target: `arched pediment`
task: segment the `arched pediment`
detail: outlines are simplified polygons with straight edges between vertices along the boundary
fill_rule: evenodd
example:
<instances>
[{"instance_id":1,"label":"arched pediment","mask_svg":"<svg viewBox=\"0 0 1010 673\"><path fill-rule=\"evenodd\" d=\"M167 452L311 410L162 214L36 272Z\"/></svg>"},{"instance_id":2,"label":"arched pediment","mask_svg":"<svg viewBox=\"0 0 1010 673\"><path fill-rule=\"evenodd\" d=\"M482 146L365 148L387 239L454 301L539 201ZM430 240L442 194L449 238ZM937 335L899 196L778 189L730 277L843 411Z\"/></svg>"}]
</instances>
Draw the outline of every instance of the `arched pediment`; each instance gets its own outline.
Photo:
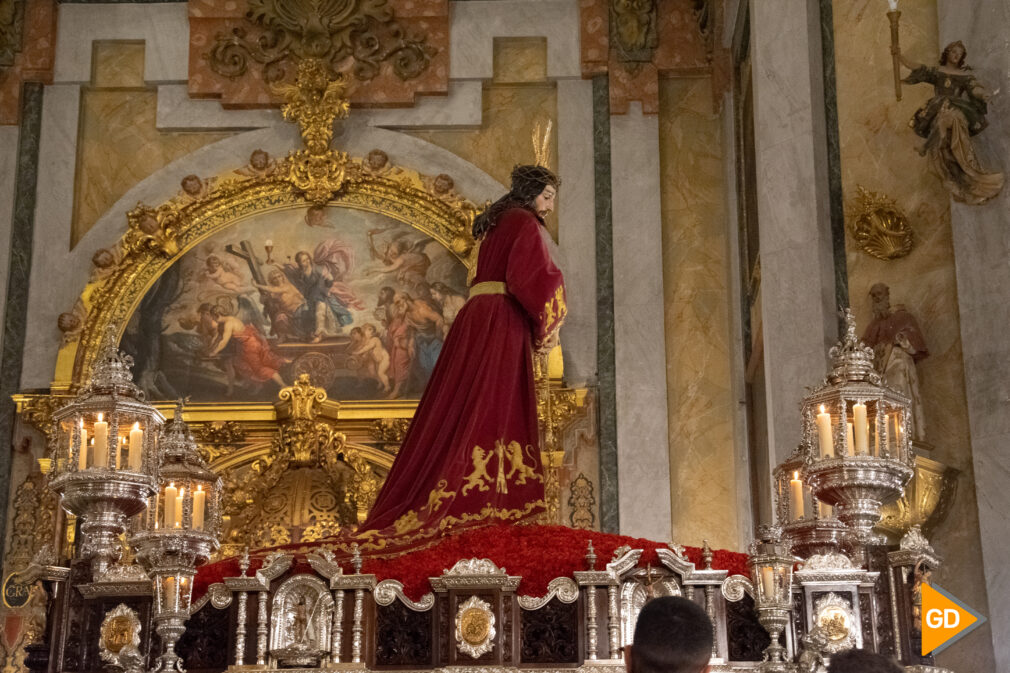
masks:
<instances>
[{"instance_id":1,"label":"arched pediment","mask_svg":"<svg viewBox=\"0 0 1010 673\"><path fill-rule=\"evenodd\" d=\"M443 314L441 301L431 297L431 285L440 283L454 291L447 303L459 303L473 242L469 230L477 206L457 193L448 175L427 176L409 168L393 165L384 151L375 151L360 159L333 152L331 170L342 175L341 187L323 207L310 203L285 172L264 156L265 167L246 166L218 179L193 178L181 194L158 206L139 204L128 213L128 231L108 254L113 263L83 290L77 309L83 319L79 339L65 341L58 360L65 371L57 371L56 388L73 389L88 378L101 333L110 325L132 330L122 342L128 351L136 340L138 319L161 323L138 334L143 344L165 333L199 338L198 310L205 303L254 327L283 361L302 359L296 371L284 372L288 379L309 370L317 380L371 366L350 344L350 330L368 324L382 337L386 327L374 318L378 290L385 287L426 303L418 310L432 319L432 338L444 336L444 325L434 325ZM312 260L310 265L328 291L323 298L336 310L316 322L317 298L305 299L306 287L298 288L297 260L304 251ZM195 399L211 399L212 393L163 385L148 385L156 398L192 393ZM382 398L392 391L372 372L380 389L351 394L351 399ZM151 313L150 304L160 302L171 318L171 325ZM173 285L171 302L151 296L168 281ZM280 329L275 325L285 298L288 327ZM190 355L214 350L210 339ZM262 392L263 401L274 398L275 388ZM285 297L270 287L290 290ZM330 395L340 400L341 391L332 389ZM158 375L158 363L147 377ZM252 378L264 379L265 370ZM338 340L340 353L332 352Z\"/></svg>"}]
</instances>

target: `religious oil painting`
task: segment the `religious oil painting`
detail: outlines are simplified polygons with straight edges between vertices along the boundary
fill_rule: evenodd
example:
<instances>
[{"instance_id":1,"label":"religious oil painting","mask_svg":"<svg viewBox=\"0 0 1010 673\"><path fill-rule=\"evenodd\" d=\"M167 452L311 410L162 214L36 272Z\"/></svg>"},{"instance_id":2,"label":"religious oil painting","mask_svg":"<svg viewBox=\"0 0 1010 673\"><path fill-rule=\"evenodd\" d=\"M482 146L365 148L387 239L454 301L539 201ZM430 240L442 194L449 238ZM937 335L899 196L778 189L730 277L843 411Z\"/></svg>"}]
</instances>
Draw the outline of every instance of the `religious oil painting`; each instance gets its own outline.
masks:
<instances>
[{"instance_id":1,"label":"religious oil painting","mask_svg":"<svg viewBox=\"0 0 1010 673\"><path fill-rule=\"evenodd\" d=\"M315 206L259 213L209 237L184 254L148 290L128 324L121 344L136 359L136 379L149 398L162 401L188 395L192 400L274 401L278 391L304 372L334 400L411 399L419 397L431 373L449 329L465 299L466 267L442 245L413 227L380 214L344 208Z\"/></svg>"}]
</instances>

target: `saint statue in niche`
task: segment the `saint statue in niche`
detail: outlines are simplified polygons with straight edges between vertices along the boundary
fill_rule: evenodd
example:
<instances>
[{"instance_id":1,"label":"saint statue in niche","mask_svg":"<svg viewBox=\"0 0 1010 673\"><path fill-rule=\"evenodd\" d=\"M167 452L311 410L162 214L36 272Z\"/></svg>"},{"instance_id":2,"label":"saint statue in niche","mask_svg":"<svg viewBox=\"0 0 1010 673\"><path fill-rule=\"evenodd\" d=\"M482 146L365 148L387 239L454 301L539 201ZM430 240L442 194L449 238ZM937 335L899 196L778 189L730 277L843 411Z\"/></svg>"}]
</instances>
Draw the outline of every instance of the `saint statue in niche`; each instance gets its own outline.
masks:
<instances>
[{"instance_id":1,"label":"saint statue in niche","mask_svg":"<svg viewBox=\"0 0 1010 673\"><path fill-rule=\"evenodd\" d=\"M889 296L889 287L882 283L875 283L869 291L873 307L873 317L862 338L863 342L874 349L876 370L881 374L884 384L911 400L913 439L920 441L924 440L924 427L923 408L916 367L917 363L929 355L924 338L915 318L901 305L897 305L892 309Z\"/></svg>"},{"instance_id":2,"label":"saint statue in niche","mask_svg":"<svg viewBox=\"0 0 1010 673\"><path fill-rule=\"evenodd\" d=\"M911 72L903 81L910 84L927 83L934 86L934 96L917 110L910 124L916 134L926 140L918 151L928 159L932 169L955 200L972 205L982 204L996 196L1002 189L1004 177L1002 172L988 173L981 167L970 139L987 127L986 115L991 94L976 78L966 63L966 49L961 41L949 43L942 52L938 66L928 66L914 62L899 53L896 43L891 50Z\"/></svg>"}]
</instances>

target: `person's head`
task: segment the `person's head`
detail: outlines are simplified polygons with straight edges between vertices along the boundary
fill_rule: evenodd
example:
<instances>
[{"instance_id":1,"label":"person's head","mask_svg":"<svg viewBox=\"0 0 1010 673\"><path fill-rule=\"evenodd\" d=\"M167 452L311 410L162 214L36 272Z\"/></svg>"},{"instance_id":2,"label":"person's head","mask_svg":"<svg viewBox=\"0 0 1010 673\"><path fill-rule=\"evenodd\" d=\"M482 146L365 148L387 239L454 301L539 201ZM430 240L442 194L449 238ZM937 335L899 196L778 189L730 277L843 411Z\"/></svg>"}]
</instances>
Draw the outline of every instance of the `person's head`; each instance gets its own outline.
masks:
<instances>
[{"instance_id":1,"label":"person's head","mask_svg":"<svg viewBox=\"0 0 1010 673\"><path fill-rule=\"evenodd\" d=\"M395 290L389 286L384 286L379 290L377 305L381 307L391 303L395 295Z\"/></svg>"},{"instance_id":2,"label":"person's head","mask_svg":"<svg viewBox=\"0 0 1010 673\"><path fill-rule=\"evenodd\" d=\"M184 192L189 195L194 197L199 195L202 191L203 187L203 182L196 174L191 174L184 177L181 182L181 186Z\"/></svg>"},{"instance_id":3,"label":"person's head","mask_svg":"<svg viewBox=\"0 0 1010 673\"><path fill-rule=\"evenodd\" d=\"M351 329L350 334L351 339L357 341L363 338L364 333L362 327L355 327Z\"/></svg>"},{"instance_id":4,"label":"person's head","mask_svg":"<svg viewBox=\"0 0 1010 673\"><path fill-rule=\"evenodd\" d=\"M367 164L370 169L376 171L380 170L386 166L389 160L387 153L379 149L372 149L367 156Z\"/></svg>"},{"instance_id":5,"label":"person's head","mask_svg":"<svg viewBox=\"0 0 1010 673\"><path fill-rule=\"evenodd\" d=\"M876 283L870 288L869 295L872 301L872 309L875 317L886 317L889 313L890 308L889 295L889 287L883 283Z\"/></svg>"},{"instance_id":6,"label":"person's head","mask_svg":"<svg viewBox=\"0 0 1010 673\"><path fill-rule=\"evenodd\" d=\"M282 272L278 269L274 269L269 273L268 277L268 281L271 286L278 287L283 284L284 277Z\"/></svg>"},{"instance_id":7,"label":"person's head","mask_svg":"<svg viewBox=\"0 0 1010 673\"><path fill-rule=\"evenodd\" d=\"M438 174L433 181L433 187L435 194L442 195L449 193L454 187L454 180L448 174Z\"/></svg>"},{"instance_id":8,"label":"person's head","mask_svg":"<svg viewBox=\"0 0 1010 673\"><path fill-rule=\"evenodd\" d=\"M206 259L206 265L209 270L215 271L221 268L222 264L221 259L215 255L209 255Z\"/></svg>"},{"instance_id":9,"label":"person's head","mask_svg":"<svg viewBox=\"0 0 1010 673\"><path fill-rule=\"evenodd\" d=\"M311 226L323 226L325 223L325 207L316 205L309 208L305 216L306 223L307 223Z\"/></svg>"},{"instance_id":10,"label":"person's head","mask_svg":"<svg viewBox=\"0 0 1010 673\"><path fill-rule=\"evenodd\" d=\"M832 655L828 673L901 673L902 669L894 660L883 655L861 649L853 649L840 652Z\"/></svg>"},{"instance_id":11,"label":"person's head","mask_svg":"<svg viewBox=\"0 0 1010 673\"><path fill-rule=\"evenodd\" d=\"M269 162L269 157L268 153L261 149L255 149L250 156L250 163L251 167L258 171L265 170Z\"/></svg>"},{"instance_id":12,"label":"person's head","mask_svg":"<svg viewBox=\"0 0 1010 673\"><path fill-rule=\"evenodd\" d=\"M958 40L947 45L942 52L940 59L940 65L950 65L959 68L963 68L966 57L966 49L962 41Z\"/></svg>"},{"instance_id":13,"label":"person's head","mask_svg":"<svg viewBox=\"0 0 1010 673\"><path fill-rule=\"evenodd\" d=\"M115 261L115 256L111 251L105 248L101 248L95 252L92 258L92 262L97 268L105 269L114 265Z\"/></svg>"},{"instance_id":14,"label":"person's head","mask_svg":"<svg viewBox=\"0 0 1010 673\"><path fill-rule=\"evenodd\" d=\"M362 328L364 333L366 337L370 338L376 336L377 330L374 324L370 323L365 323Z\"/></svg>"},{"instance_id":15,"label":"person's head","mask_svg":"<svg viewBox=\"0 0 1010 673\"><path fill-rule=\"evenodd\" d=\"M629 673L705 673L708 669L713 645L714 633L712 623L704 609L692 601L684 598L667 596L653 599L645 604L637 620L632 645L625 652L626 667Z\"/></svg>"},{"instance_id":16,"label":"person's head","mask_svg":"<svg viewBox=\"0 0 1010 673\"><path fill-rule=\"evenodd\" d=\"M312 269L312 261L310 255L305 251L299 251L295 257L295 261L300 270L307 275L311 273Z\"/></svg>"},{"instance_id":17,"label":"person's head","mask_svg":"<svg viewBox=\"0 0 1010 673\"><path fill-rule=\"evenodd\" d=\"M511 176L511 187L508 193L475 218L473 228L474 238L480 238L494 226L499 215L509 208L516 207L523 207L536 214L540 220L554 209L554 200L561 181L558 176L545 167L537 165L519 165L513 168Z\"/></svg>"},{"instance_id":18,"label":"person's head","mask_svg":"<svg viewBox=\"0 0 1010 673\"><path fill-rule=\"evenodd\" d=\"M145 212L141 218L138 227L146 234L153 235L159 231L160 227L159 223L155 216L150 212Z\"/></svg>"},{"instance_id":19,"label":"person's head","mask_svg":"<svg viewBox=\"0 0 1010 673\"><path fill-rule=\"evenodd\" d=\"M555 197L560 184L559 178L547 168L537 165L521 165L514 168L511 175L512 183L510 193L522 204L534 210L541 218L553 210Z\"/></svg>"},{"instance_id":20,"label":"person's head","mask_svg":"<svg viewBox=\"0 0 1010 673\"><path fill-rule=\"evenodd\" d=\"M443 302L450 294L453 294L450 288L445 284L439 281L433 282L430 287L430 291L432 298L439 302Z\"/></svg>"}]
</instances>

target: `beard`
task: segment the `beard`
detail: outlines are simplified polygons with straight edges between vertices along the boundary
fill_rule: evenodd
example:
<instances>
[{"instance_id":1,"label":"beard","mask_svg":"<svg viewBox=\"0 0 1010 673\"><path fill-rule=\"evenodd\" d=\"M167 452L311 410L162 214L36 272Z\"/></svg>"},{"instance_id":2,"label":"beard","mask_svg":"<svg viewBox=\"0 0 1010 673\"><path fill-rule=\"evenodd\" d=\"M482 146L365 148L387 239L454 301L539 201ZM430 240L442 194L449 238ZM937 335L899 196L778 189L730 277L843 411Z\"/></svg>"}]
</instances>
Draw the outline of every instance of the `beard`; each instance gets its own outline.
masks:
<instances>
[{"instance_id":1,"label":"beard","mask_svg":"<svg viewBox=\"0 0 1010 673\"><path fill-rule=\"evenodd\" d=\"M890 307L888 298L873 302L872 312L875 319L882 319L887 318L890 314Z\"/></svg>"}]
</instances>

